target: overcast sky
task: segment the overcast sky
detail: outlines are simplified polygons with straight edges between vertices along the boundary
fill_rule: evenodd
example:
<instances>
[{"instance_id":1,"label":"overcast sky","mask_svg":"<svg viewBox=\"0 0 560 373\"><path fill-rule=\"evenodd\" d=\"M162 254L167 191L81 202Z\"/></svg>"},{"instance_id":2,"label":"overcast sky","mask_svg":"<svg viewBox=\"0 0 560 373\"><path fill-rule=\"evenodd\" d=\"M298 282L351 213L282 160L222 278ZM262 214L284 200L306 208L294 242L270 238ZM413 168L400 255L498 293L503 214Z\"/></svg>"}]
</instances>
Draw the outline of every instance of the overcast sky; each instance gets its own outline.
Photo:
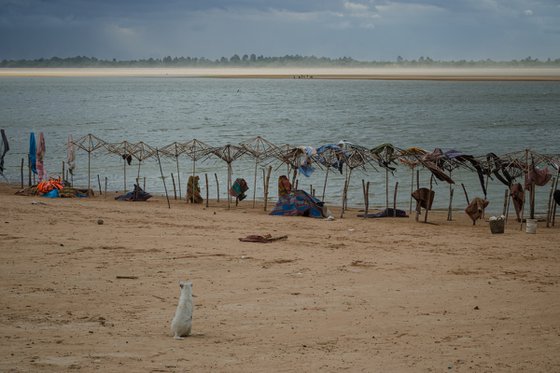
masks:
<instances>
[{"instance_id":1,"label":"overcast sky","mask_svg":"<svg viewBox=\"0 0 560 373\"><path fill-rule=\"evenodd\" d=\"M529 57L560 59L560 0L260 0L0 0L0 59L9 59L49 57L92 56L105 59L131 59L170 56L206 57L211 59L247 54L274 56L293 54L335 57L349 56L359 60L395 60L399 55L407 59L416 59L421 56L444 60L477 59L511 60Z\"/></svg>"}]
</instances>

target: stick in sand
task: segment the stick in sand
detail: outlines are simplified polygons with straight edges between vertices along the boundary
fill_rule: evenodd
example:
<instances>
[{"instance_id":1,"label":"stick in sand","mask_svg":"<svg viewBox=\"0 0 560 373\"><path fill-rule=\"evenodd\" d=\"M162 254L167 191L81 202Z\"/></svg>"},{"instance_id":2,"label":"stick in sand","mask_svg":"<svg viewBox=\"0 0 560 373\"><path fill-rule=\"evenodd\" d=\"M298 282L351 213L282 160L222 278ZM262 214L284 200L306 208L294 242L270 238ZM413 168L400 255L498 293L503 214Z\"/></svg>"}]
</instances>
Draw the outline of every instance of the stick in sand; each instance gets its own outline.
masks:
<instances>
[{"instance_id":1,"label":"stick in sand","mask_svg":"<svg viewBox=\"0 0 560 373\"><path fill-rule=\"evenodd\" d=\"M101 196L102 192L100 179L100 175L98 173L97 177L98 181L99 193Z\"/></svg>"},{"instance_id":2,"label":"stick in sand","mask_svg":"<svg viewBox=\"0 0 560 373\"><path fill-rule=\"evenodd\" d=\"M174 195L174 199L177 200L177 194L175 181L173 173L171 173L172 182L173 186Z\"/></svg>"},{"instance_id":3,"label":"stick in sand","mask_svg":"<svg viewBox=\"0 0 560 373\"><path fill-rule=\"evenodd\" d=\"M160 170L161 177L164 187L166 198L169 210L171 208L167 189L166 187L165 178L163 172L159 155L159 151L156 147L156 154Z\"/></svg>"},{"instance_id":4,"label":"stick in sand","mask_svg":"<svg viewBox=\"0 0 560 373\"><path fill-rule=\"evenodd\" d=\"M24 187L24 170L23 172L24 166L24 158L22 158L21 161L21 167L20 171L21 175L21 189L25 188Z\"/></svg>"},{"instance_id":5,"label":"stick in sand","mask_svg":"<svg viewBox=\"0 0 560 373\"><path fill-rule=\"evenodd\" d=\"M215 178L216 182L217 197L217 201L219 204L220 200L219 186L219 182L218 178L217 173L214 173Z\"/></svg>"},{"instance_id":6,"label":"stick in sand","mask_svg":"<svg viewBox=\"0 0 560 373\"><path fill-rule=\"evenodd\" d=\"M206 202L205 206L208 207L209 205L209 184L208 177L207 173L205 173L205 177L206 193Z\"/></svg>"},{"instance_id":7,"label":"stick in sand","mask_svg":"<svg viewBox=\"0 0 560 373\"><path fill-rule=\"evenodd\" d=\"M430 178L430 186L428 196L427 207L425 213L424 219L424 223L427 223L428 215L428 213L430 209L433 202L431 196L433 185L433 173Z\"/></svg>"},{"instance_id":8,"label":"stick in sand","mask_svg":"<svg viewBox=\"0 0 560 373\"><path fill-rule=\"evenodd\" d=\"M394 191L393 208L393 217L396 217L396 212L397 198L398 188L399 182L396 182Z\"/></svg>"}]
</instances>

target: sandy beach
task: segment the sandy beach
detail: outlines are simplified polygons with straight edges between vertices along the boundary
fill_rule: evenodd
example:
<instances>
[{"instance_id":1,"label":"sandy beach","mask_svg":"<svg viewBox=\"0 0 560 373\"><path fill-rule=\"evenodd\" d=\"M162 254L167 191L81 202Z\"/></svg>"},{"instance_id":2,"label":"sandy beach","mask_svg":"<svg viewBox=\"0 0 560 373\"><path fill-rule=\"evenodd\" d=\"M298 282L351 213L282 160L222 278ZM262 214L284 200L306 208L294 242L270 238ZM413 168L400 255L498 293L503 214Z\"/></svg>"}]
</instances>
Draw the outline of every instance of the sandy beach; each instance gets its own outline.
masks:
<instances>
[{"instance_id":1,"label":"sandy beach","mask_svg":"<svg viewBox=\"0 0 560 373\"><path fill-rule=\"evenodd\" d=\"M473 226L459 210L450 223L444 213L430 212L430 224L416 223L413 218L360 219L352 209L345 218L332 221L308 218L270 216L247 201L230 210L212 200L209 208L173 200L170 210L162 197L135 203L113 201L113 195L78 199L52 199L14 195L16 188L0 185L1 218L0 223L1 287L0 372L102 371L106 372L309 371L338 372L551 372L560 370L559 226L547 229L541 222L535 235L524 233L513 220L502 235L491 235L487 221ZM195 307L192 336L180 341L170 337L169 327L179 296L178 281L187 278L193 281ZM288 235L287 240L268 243L239 242L241 236L270 234L274 237Z\"/></svg>"},{"instance_id":2,"label":"sandy beach","mask_svg":"<svg viewBox=\"0 0 560 373\"><path fill-rule=\"evenodd\" d=\"M350 79L373 80L430 80L487 81L560 81L560 68L318 68L308 67L302 68L290 67L268 68L157 68L6 68L0 69L0 77L164 77L242 78L247 79L265 78L270 79Z\"/></svg>"}]
</instances>

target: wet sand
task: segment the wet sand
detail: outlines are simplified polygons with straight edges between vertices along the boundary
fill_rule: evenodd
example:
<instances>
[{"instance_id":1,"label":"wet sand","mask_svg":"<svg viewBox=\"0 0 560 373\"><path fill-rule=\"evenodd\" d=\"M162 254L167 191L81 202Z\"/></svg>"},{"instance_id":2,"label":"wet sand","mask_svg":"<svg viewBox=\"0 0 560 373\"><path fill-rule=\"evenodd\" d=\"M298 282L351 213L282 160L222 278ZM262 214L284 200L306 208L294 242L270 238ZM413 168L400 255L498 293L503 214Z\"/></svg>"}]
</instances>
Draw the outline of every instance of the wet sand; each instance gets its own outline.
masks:
<instances>
[{"instance_id":1,"label":"wet sand","mask_svg":"<svg viewBox=\"0 0 560 373\"><path fill-rule=\"evenodd\" d=\"M14 196L15 189L1 184L0 189L0 310L0 371L163 372L247 371L402 372L560 372L560 252L559 247L560 227L547 229L541 222L535 235L527 234L512 220L503 235L491 235L487 221L472 226L461 211L454 212L454 221L446 222L446 213L430 212L430 224L416 223L413 218L358 219L354 209L343 218L331 221L308 218L270 216L247 200L230 210L212 200L209 208L172 201L172 209L159 197L143 203L117 202L111 196L80 199L54 199ZM195 306L192 336L181 341L171 338L169 328L179 296L178 280L189 278L194 282ZM241 236L269 233L275 236L288 235L287 240L265 244L239 242Z\"/></svg>"}]
</instances>

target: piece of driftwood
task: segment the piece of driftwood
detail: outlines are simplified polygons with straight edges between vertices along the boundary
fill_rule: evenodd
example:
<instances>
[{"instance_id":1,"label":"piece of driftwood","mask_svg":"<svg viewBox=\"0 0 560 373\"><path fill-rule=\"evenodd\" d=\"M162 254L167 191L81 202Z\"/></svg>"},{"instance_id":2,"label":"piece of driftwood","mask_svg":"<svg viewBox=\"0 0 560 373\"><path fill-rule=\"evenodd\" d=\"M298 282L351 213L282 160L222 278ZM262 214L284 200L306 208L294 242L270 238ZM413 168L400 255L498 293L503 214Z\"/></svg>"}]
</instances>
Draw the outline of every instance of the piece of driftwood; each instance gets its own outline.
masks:
<instances>
[{"instance_id":1,"label":"piece of driftwood","mask_svg":"<svg viewBox=\"0 0 560 373\"><path fill-rule=\"evenodd\" d=\"M118 275L117 274L116 279L138 279L138 276L134 276L122 275Z\"/></svg>"},{"instance_id":2,"label":"piece of driftwood","mask_svg":"<svg viewBox=\"0 0 560 373\"><path fill-rule=\"evenodd\" d=\"M286 235L281 236L277 237L274 237L273 238L271 234L267 234L263 235L249 235L245 237L241 238L239 238L239 241L244 242L266 243L268 243L281 240L285 240L289 237Z\"/></svg>"}]
</instances>

